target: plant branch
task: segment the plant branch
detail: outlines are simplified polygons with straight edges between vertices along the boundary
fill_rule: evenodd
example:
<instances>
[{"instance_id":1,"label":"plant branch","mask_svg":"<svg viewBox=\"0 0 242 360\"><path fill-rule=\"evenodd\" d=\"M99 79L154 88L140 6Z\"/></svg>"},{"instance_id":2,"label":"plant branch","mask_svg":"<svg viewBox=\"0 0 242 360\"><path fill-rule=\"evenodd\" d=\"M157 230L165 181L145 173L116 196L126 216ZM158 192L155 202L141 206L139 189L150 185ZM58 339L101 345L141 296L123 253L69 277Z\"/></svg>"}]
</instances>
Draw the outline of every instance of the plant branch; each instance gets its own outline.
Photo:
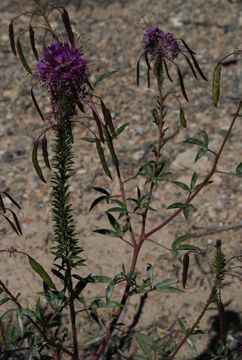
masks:
<instances>
[{"instance_id":1,"label":"plant branch","mask_svg":"<svg viewBox=\"0 0 242 360\"><path fill-rule=\"evenodd\" d=\"M193 192L188 198L185 204L189 204L207 184L216 171L216 168L224 148L232 131L234 125L236 120L239 116L239 113L242 106L242 102L240 101L239 105L235 114L232 120L229 128L224 138L219 150L216 155L213 165L210 171L196 191ZM161 229L173 220L179 214L184 210L180 208L177 210L160 224L153 229L147 233L145 235L145 239L149 237Z\"/></svg>"}]
</instances>

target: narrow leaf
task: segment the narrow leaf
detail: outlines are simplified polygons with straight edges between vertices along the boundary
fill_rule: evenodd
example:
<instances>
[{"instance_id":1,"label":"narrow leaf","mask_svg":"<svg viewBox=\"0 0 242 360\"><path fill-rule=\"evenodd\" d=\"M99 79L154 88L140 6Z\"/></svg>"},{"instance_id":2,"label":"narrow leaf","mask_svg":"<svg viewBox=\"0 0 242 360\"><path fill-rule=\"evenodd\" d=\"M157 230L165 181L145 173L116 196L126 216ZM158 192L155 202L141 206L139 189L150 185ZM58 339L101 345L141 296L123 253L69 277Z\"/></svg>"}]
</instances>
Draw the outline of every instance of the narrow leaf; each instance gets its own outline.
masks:
<instances>
[{"instance_id":1,"label":"narrow leaf","mask_svg":"<svg viewBox=\"0 0 242 360\"><path fill-rule=\"evenodd\" d=\"M119 127L118 128L116 131L116 134L117 136L122 133L129 124L128 122L123 124Z\"/></svg>"},{"instance_id":2,"label":"narrow leaf","mask_svg":"<svg viewBox=\"0 0 242 360\"><path fill-rule=\"evenodd\" d=\"M93 189L106 195L109 196L109 192L106 190L100 187L93 187Z\"/></svg>"},{"instance_id":3,"label":"narrow leaf","mask_svg":"<svg viewBox=\"0 0 242 360\"><path fill-rule=\"evenodd\" d=\"M92 203L89 209L89 212L95 207L97 206L100 201L101 203L101 201L106 199L106 196L103 196L96 198Z\"/></svg>"},{"instance_id":4,"label":"narrow leaf","mask_svg":"<svg viewBox=\"0 0 242 360\"><path fill-rule=\"evenodd\" d=\"M10 219L6 216L2 214L2 215L7 221L15 232L19 235L20 235L18 229L17 228Z\"/></svg>"},{"instance_id":5,"label":"narrow leaf","mask_svg":"<svg viewBox=\"0 0 242 360\"><path fill-rule=\"evenodd\" d=\"M32 72L28 64L27 63L26 59L23 52L19 39L17 39L17 44L16 42L17 50L18 54L21 62L23 66L28 73L32 74Z\"/></svg>"},{"instance_id":6,"label":"narrow leaf","mask_svg":"<svg viewBox=\"0 0 242 360\"><path fill-rule=\"evenodd\" d=\"M10 209L9 210L12 214L14 221L16 225L17 230L18 228L18 232L21 236L22 234L22 230L18 219L16 214L15 213L15 212Z\"/></svg>"},{"instance_id":7,"label":"narrow leaf","mask_svg":"<svg viewBox=\"0 0 242 360\"><path fill-rule=\"evenodd\" d=\"M31 27L31 23L29 26L29 30L30 42L33 53L37 61L39 60L38 53L36 47L35 41L34 30L32 26Z\"/></svg>"},{"instance_id":8,"label":"narrow leaf","mask_svg":"<svg viewBox=\"0 0 242 360\"><path fill-rule=\"evenodd\" d=\"M115 71L111 71L103 73L99 75L98 76L95 81L94 87L96 87L98 83L99 83L105 79L109 77L113 74L117 72L116 69Z\"/></svg>"},{"instance_id":9,"label":"narrow leaf","mask_svg":"<svg viewBox=\"0 0 242 360\"><path fill-rule=\"evenodd\" d=\"M242 163L240 163L236 168L236 174L238 177L242 177Z\"/></svg>"},{"instance_id":10,"label":"narrow leaf","mask_svg":"<svg viewBox=\"0 0 242 360\"><path fill-rule=\"evenodd\" d=\"M202 158L208 151L209 150L205 147L204 147L200 149L197 154L195 160L195 162Z\"/></svg>"},{"instance_id":11,"label":"narrow leaf","mask_svg":"<svg viewBox=\"0 0 242 360\"><path fill-rule=\"evenodd\" d=\"M4 203L2 197L1 192L0 194L0 214L3 213L7 212L6 211Z\"/></svg>"},{"instance_id":12,"label":"narrow leaf","mask_svg":"<svg viewBox=\"0 0 242 360\"><path fill-rule=\"evenodd\" d=\"M44 177L41 169L38 162L38 156L37 152L38 148L38 142L35 142L33 147L32 156L32 161L37 174L42 181L46 183L46 181Z\"/></svg>"},{"instance_id":13,"label":"narrow leaf","mask_svg":"<svg viewBox=\"0 0 242 360\"><path fill-rule=\"evenodd\" d=\"M92 110L94 121L95 119L98 128L99 136L100 141L104 143L104 139L102 127L102 124L98 115L94 110Z\"/></svg>"},{"instance_id":14,"label":"narrow leaf","mask_svg":"<svg viewBox=\"0 0 242 360\"><path fill-rule=\"evenodd\" d=\"M148 88L150 88L150 75L151 65L150 67L148 56L146 52L144 53L146 54L144 54L147 67L147 80Z\"/></svg>"},{"instance_id":15,"label":"narrow leaf","mask_svg":"<svg viewBox=\"0 0 242 360\"><path fill-rule=\"evenodd\" d=\"M9 33L10 43L11 49L13 53L16 56L17 55L16 50L14 35L14 33L13 22L10 22L9 27Z\"/></svg>"},{"instance_id":16,"label":"narrow leaf","mask_svg":"<svg viewBox=\"0 0 242 360\"><path fill-rule=\"evenodd\" d=\"M111 156L113 161L116 166L119 166L119 161L116 154L113 144L113 140L110 134L107 126L104 126L105 137Z\"/></svg>"},{"instance_id":17,"label":"narrow leaf","mask_svg":"<svg viewBox=\"0 0 242 360\"><path fill-rule=\"evenodd\" d=\"M176 181L173 182L173 183L184 190L190 192L190 190L189 186L182 182Z\"/></svg>"},{"instance_id":18,"label":"narrow leaf","mask_svg":"<svg viewBox=\"0 0 242 360\"><path fill-rule=\"evenodd\" d=\"M191 238L193 236L189 234L185 234L183 235L182 235L176 238L172 244L172 249L177 249L179 245L183 243L185 241Z\"/></svg>"},{"instance_id":19,"label":"narrow leaf","mask_svg":"<svg viewBox=\"0 0 242 360\"><path fill-rule=\"evenodd\" d=\"M53 284L52 280L48 274L44 269L41 264L40 264L30 256L28 255L29 262L32 268L42 279L47 286L53 289L56 289L55 285Z\"/></svg>"},{"instance_id":20,"label":"narrow leaf","mask_svg":"<svg viewBox=\"0 0 242 360\"><path fill-rule=\"evenodd\" d=\"M12 196L10 196L10 194L6 192L2 192L7 198L8 196L8 198L17 208L21 209L20 205L14 200Z\"/></svg>"},{"instance_id":21,"label":"narrow leaf","mask_svg":"<svg viewBox=\"0 0 242 360\"><path fill-rule=\"evenodd\" d=\"M112 179L112 176L108 167L105 157L103 149L101 145L100 139L96 138L96 146L99 157L104 171L109 178Z\"/></svg>"},{"instance_id":22,"label":"narrow leaf","mask_svg":"<svg viewBox=\"0 0 242 360\"><path fill-rule=\"evenodd\" d=\"M109 128L110 132L111 132L112 136L116 137L116 134L115 129L113 123L111 114L109 110L105 105L103 101L101 99L101 106L103 115L105 122Z\"/></svg>"},{"instance_id":23,"label":"narrow leaf","mask_svg":"<svg viewBox=\"0 0 242 360\"><path fill-rule=\"evenodd\" d=\"M219 101L220 95L220 89L221 71L221 63L217 64L214 70L212 84L212 97L214 105L217 106Z\"/></svg>"},{"instance_id":24,"label":"narrow leaf","mask_svg":"<svg viewBox=\"0 0 242 360\"><path fill-rule=\"evenodd\" d=\"M62 18L66 31L68 37L71 44L73 45L74 43L74 33L73 33L69 17L69 15L66 9L63 9Z\"/></svg>"},{"instance_id":25,"label":"narrow leaf","mask_svg":"<svg viewBox=\"0 0 242 360\"><path fill-rule=\"evenodd\" d=\"M187 126L187 121L184 111L182 107L180 107L180 113L179 115L180 119L180 123L183 128L186 128Z\"/></svg>"},{"instance_id":26,"label":"narrow leaf","mask_svg":"<svg viewBox=\"0 0 242 360\"><path fill-rule=\"evenodd\" d=\"M155 289L156 291L161 292L168 292L177 293L184 292L183 290L172 286L166 285L162 285L158 283L157 285L156 283Z\"/></svg>"},{"instance_id":27,"label":"narrow leaf","mask_svg":"<svg viewBox=\"0 0 242 360\"><path fill-rule=\"evenodd\" d=\"M95 275L97 276L93 276L91 277L94 283L110 283L112 280L113 279L107 276L101 275Z\"/></svg>"},{"instance_id":28,"label":"narrow leaf","mask_svg":"<svg viewBox=\"0 0 242 360\"><path fill-rule=\"evenodd\" d=\"M135 335L136 340L139 346L143 352L145 356L145 360L152 360L153 358L153 348L155 347L156 343L154 339L144 334L139 333Z\"/></svg>"},{"instance_id":29,"label":"narrow leaf","mask_svg":"<svg viewBox=\"0 0 242 360\"><path fill-rule=\"evenodd\" d=\"M178 66L177 65L177 69L180 83L181 89L184 97L188 102L188 99L185 88L182 74Z\"/></svg>"}]
</instances>

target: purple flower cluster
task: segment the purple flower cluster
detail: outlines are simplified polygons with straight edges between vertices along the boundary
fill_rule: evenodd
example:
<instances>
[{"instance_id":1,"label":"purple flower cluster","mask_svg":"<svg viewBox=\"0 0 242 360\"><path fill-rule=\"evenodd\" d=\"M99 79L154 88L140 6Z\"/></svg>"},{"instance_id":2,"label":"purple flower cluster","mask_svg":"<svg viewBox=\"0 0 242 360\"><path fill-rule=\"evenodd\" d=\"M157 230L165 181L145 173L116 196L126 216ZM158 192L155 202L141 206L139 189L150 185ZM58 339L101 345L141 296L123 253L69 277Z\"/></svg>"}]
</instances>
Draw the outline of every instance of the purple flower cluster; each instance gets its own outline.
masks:
<instances>
[{"instance_id":1,"label":"purple flower cluster","mask_svg":"<svg viewBox=\"0 0 242 360\"><path fill-rule=\"evenodd\" d=\"M56 41L44 50L44 58L40 60L37 66L37 71L40 78L43 82L54 95L60 95L71 96L80 92L85 86L88 80L88 73L87 62L83 55L82 51L69 43L65 42Z\"/></svg>"},{"instance_id":2,"label":"purple flower cluster","mask_svg":"<svg viewBox=\"0 0 242 360\"><path fill-rule=\"evenodd\" d=\"M153 60L160 58L165 58L169 60L174 60L178 55L180 50L179 49L177 41L172 33L166 33L161 30L158 26L149 26L144 30L143 45L144 49L147 55L150 56L150 59Z\"/></svg>"}]
</instances>

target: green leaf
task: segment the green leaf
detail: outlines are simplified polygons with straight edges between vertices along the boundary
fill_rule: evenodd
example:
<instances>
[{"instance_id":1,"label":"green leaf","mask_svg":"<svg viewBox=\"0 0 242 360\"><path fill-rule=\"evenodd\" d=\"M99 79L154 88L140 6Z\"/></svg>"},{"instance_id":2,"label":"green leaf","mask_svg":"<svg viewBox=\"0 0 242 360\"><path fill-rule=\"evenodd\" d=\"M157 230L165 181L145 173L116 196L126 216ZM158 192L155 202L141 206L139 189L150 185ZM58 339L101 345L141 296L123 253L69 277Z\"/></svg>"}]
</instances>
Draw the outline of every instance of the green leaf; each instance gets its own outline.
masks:
<instances>
[{"instance_id":1,"label":"green leaf","mask_svg":"<svg viewBox=\"0 0 242 360\"><path fill-rule=\"evenodd\" d=\"M179 115L180 119L180 123L183 128L186 128L187 126L187 121L184 111L182 107L180 107L180 113Z\"/></svg>"},{"instance_id":2,"label":"green leaf","mask_svg":"<svg viewBox=\"0 0 242 360\"><path fill-rule=\"evenodd\" d=\"M103 101L101 99L101 106L104 119L104 120L110 131L113 137L116 137L116 134L111 114L109 110L105 105Z\"/></svg>"},{"instance_id":3,"label":"green leaf","mask_svg":"<svg viewBox=\"0 0 242 360\"><path fill-rule=\"evenodd\" d=\"M186 191L190 192L190 190L189 186L182 182L178 181L173 181L174 184Z\"/></svg>"},{"instance_id":4,"label":"green leaf","mask_svg":"<svg viewBox=\"0 0 242 360\"><path fill-rule=\"evenodd\" d=\"M96 141L96 139L89 137L84 137L80 138L81 140L91 143L95 143Z\"/></svg>"},{"instance_id":5,"label":"green leaf","mask_svg":"<svg viewBox=\"0 0 242 360\"><path fill-rule=\"evenodd\" d=\"M236 170L236 174L238 177L242 177L242 163L241 163L237 166Z\"/></svg>"},{"instance_id":6,"label":"green leaf","mask_svg":"<svg viewBox=\"0 0 242 360\"><path fill-rule=\"evenodd\" d=\"M91 280L92 279L94 283L110 283L112 280L113 279L107 276L101 275L97 275L95 276L91 276Z\"/></svg>"},{"instance_id":7,"label":"green leaf","mask_svg":"<svg viewBox=\"0 0 242 360\"><path fill-rule=\"evenodd\" d=\"M38 152L37 154L38 148L38 141L36 141L33 146L32 157L32 161L37 174L42 181L46 183L46 181L44 177L41 169L38 162Z\"/></svg>"},{"instance_id":8,"label":"green leaf","mask_svg":"<svg viewBox=\"0 0 242 360\"><path fill-rule=\"evenodd\" d=\"M100 201L101 203L101 201L106 199L106 198L105 194L104 196L101 196L95 199L92 203L89 209L89 212L95 207L97 206Z\"/></svg>"},{"instance_id":9,"label":"green leaf","mask_svg":"<svg viewBox=\"0 0 242 360\"><path fill-rule=\"evenodd\" d=\"M113 161L116 166L119 166L119 161L116 154L113 144L113 140L111 135L109 131L107 126L104 126L105 137L111 156Z\"/></svg>"},{"instance_id":10,"label":"green leaf","mask_svg":"<svg viewBox=\"0 0 242 360\"><path fill-rule=\"evenodd\" d=\"M180 250L193 251L198 252L196 251L200 251L199 247L193 245L187 244L183 244L181 245L180 245L175 249Z\"/></svg>"},{"instance_id":11,"label":"green leaf","mask_svg":"<svg viewBox=\"0 0 242 360\"><path fill-rule=\"evenodd\" d=\"M139 333L135 335L135 338L139 346L143 352L146 360L153 360L153 350L156 344L156 341L152 338L150 336L143 334Z\"/></svg>"},{"instance_id":12,"label":"green leaf","mask_svg":"<svg viewBox=\"0 0 242 360\"><path fill-rule=\"evenodd\" d=\"M123 124L119 127L118 128L116 131L116 136L117 136L122 133L129 124L128 122Z\"/></svg>"},{"instance_id":13,"label":"green leaf","mask_svg":"<svg viewBox=\"0 0 242 360\"><path fill-rule=\"evenodd\" d=\"M168 292L177 293L184 292L183 290L169 285L162 285L162 283L159 283L155 285L155 290L159 292Z\"/></svg>"},{"instance_id":14,"label":"green leaf","mask_svg":"<svg viewBox=\"0 0 242 360\"><path fill-rule=\"evenodd\" d=\"M106 195L109 196L109 192L106 190L100 187L93 187L93 189Z\"/></svg>"},{"instance_id":15,"label":"green leaf","mask_svg":"<svg viewBox=\"0 0 242 360\"><path fill-rule=\"evenodd\" d=\"M208 148L204 147L202 148L198 151L198 152L196 156L195 161L196 162L200 159L208 152Z\"/></svg>"},{"instance_id":16,"label":"green leaf","mask_svg":"<svg viewBox=\"0 0 242 360\"><path fill-rule=\"evenodd\" d=\"M99 83L105 79L109 77L113 74L117 72L116 69L115 71L111 71L103 73L97 76L96 80L95 81L94 86L95 88L98 84Z\"/></svg>"},{"instance_id":17,"label":"green leaf","mask_svg":"<svg viewBox=\"0 0 242 360\"><path fill-rule=\"evenodd\" d=\"M178 248L180 245L181 244L185 241L191 238L193 236L190 234L186 234L182 235L176 238L172 244L172 248L173 250L178 249Z\"/></svg>"},{"instance_id":18,"label":"green leaf","mask_svg":"<svg viewBox=\"0 0 242 360\"><path fill-rule=\"evenodd\" d=\"M184 140L184 143L187 143L195 145L204 146L204 144L201 140L194 138L186 138L188 139Z\"/></svg>"},{"instance_id":19,"label":"green leaf","mask_svg":"<svg viewBox=\"0 0 242 360\"><path fill-rule=\"evenodd\" d=\"M120 233L119 232L108 229L97 229L92 232L94 232L102 235L106 235L114 237L118 237L118 238L120 237Z\"/></svg>"},{"instance_id":20,"label":"green leaf","mask_svg":"<svg viewBox=\"0 0 242 360\"><path fill-rule=\"evenodd\" d=\"M198 174L195 172L194 172L191 179L190 186L191 191L193 191L194 188L196 184L198 178Z\"/></svg>"},{"instance_id":21,"label":"green leaf","mask_svg":"<svg viewBox=\"0 0 242 360\"><path fill-rule=\"evenodd\" d=\"M217 106L218 102L219 102L220 94L220 89L221 71L221 63L217 64L214 70L213 76L212 87L212 97L214 105Z\"/></svg>"},{"instance_id":22,"label":"green leaf","mask_svg":"<svg viewBox=\"0 0 242 360\"><path fill-rule=\"evenodd\" d=\"M106 303L107 303L111 300L113 293L114 289L114 285L112 281L111 284L110 282L106 289Z\"/></svg>"},{"instance_id":23,"label":"green leaf","mask_svg":"<svg viewBox=\"0 0 242 360\"><path fill-rule=\"evenodd\" d=\"M48 274L44 269L41 264L40 264L30 256L28 255L29 262L32 268L42 279L47 286L53 289L56 289L55 285L53 284L52 280Z\"/></svg>"},{"instance_id":24,"label":"green leaf","mask_svg":"<svg viewBox=\"0 0 242 360\"><path fill-rule=\"evenodd\" d=\"M104 336L103 332L102 334L97 334L99 335L92 336L86 339L83 344L84 346L97 345L100 343L101 343L102 340Z\"/></svg>"},{"instance_id":25,"label":"green leaf","mask_svg":"<svg viewBox=\"0 0 242 360\"><path fill-rule=\"evenodd\" d=\"M17 39L16 46L17 46L17 50L19 57L20 60L23 66L28 73L32 74L32 72L29 66L30 65L28 65L23 52L19 39Z\"/></svg>"},{"instance_id":26,"label":"green leaf","mask_svg":"<svg viewBox=\"0 0 242 360\"><path fill-rule=\"evenodd\" d=\"M209 143L209 139L208 135L206 131L201 131L200 134L202 136L204 145L205 145L207 148Z\"/></svg>"},{"instance_id":27,"label":"green leaf","mask_svg":"<svg viewBox=\"0 0 242 360\"><path fill-rule=\"evenodd\" d=\"M173 209L177 208L184 209L186 206L186 204L178 202L176 203L174 203L168 206L167 209Z\"/></svg>"},{"instance_id":28,"label":"green leaf","mask_svg":"<svg viewBox=\"0 0 242 360\"><path fill-rule=\"evenodd\" d=\"M96 147L102 166L104 171L109 178L112 179L112 176L107 164L104 153L103 148L102 148L100 140L97 137L95 141L96 143Z\"/></svg>"}]
</instances>

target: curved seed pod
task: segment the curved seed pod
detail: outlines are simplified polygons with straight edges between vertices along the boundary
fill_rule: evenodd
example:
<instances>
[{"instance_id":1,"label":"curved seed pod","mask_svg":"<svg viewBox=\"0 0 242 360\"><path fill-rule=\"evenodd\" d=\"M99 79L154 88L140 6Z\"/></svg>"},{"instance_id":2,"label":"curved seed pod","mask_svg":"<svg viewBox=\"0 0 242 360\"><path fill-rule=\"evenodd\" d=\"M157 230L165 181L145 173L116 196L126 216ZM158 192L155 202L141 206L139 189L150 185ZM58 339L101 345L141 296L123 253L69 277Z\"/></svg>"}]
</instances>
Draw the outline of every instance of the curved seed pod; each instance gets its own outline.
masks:
<instances>
[{"instance_id":1,"label":"curved seed pod","mask_svg":"<svg viewBox=\"0 0 242 360\"><path fill-rule=\"evenodd\" d=\"M177 69L180 83L181 88L184 98L188 101L189 101L187 96L184 83L182 74L178 66L177 65Z\"/></svg>"},{"instance_id":2,"label":"curved seed pod","mask_svg":"<svg viewBox=\"0 0 242 360\"><path fill-rule=\"evenodd\" d=\"M16 56L17 55L16 50L14 35L14 33L13 22L10 22L9 27L9 36L11 49L13 53Z\"/></svg>"},{"instance_id":3,"label":"curved seed pod","mask_svg":"<svg viewBox=\"0 0 242 360\"><path fill-rule=\"evenodd\" d=\"M69 17L69 15L66 9L63 9L62 18L66 31L68 37L71 44L74 44L74 33L73 33Z\"/></svg>"},{"instance_id":4,"label":"curved seed pod","mask_svg":"<svg viewBox=\"0 0 242 360\"><path fill-rule=\"evenodd\" d=\"M41 169L38 162L38 156L37 152L38 146L38 142L37 140L34 144L32 152L32 161L37 174L42 181L46 183L46 181L44 177Z\"/></svg>"},{"instance_id":5,"label":"curved seed pod","mask_svg":"<svg viewBox=\"0 0 242 360\"><path fill-rule=\"evenodd\" d=\"M218 63L215 68L214 71L213 75L212 88L212 96L214 105L217 106L218 102L219 102L220 94L220 89L221 71L221 63Z\"/></svg>"},{"instance_id":6,"label":"curved seed pod","mask_svg":"<svg viewBox=\"0 0 242 360\"><path fill-rule=\"evenodd\" d=\"M183 53L184 56L187 62L190 67L195 78L198 80L198 78L194 68L189 58Z\"/></svg>"},{"instance_id":7,"label":"curved seed pod","mask_svg":"<svg viewBox=\"0 0 242 360\"><path fill-rule=\"evenodd\" d=\"M173 82L173 80L170 75L169 72L169 70L166 62L164 58L163 60L166 73L167 76L170 81Z\"/></svg>"},{"instance_id":8,"label":"curved seed pod","mask_svg":"<svg viewBox=\"0 0 242 360\"><path fill-rule=\"evenodd\" d=\"M32 74L32 72L28 64L27 63L26 59L23 52L19 39L18 37L16 45L17 47L17 51L21 62L23 66L28 73Z\"/></svg>"},{"instance_id":9,"label":"curved seed pod","mask_svg":"<svg viewBox=\"0 0 242 360\"><path fill-rule=\"evenodd\" d=\"M48 147L46 135L44 135L41 142L42 152L43 158L46 166L50 169L51 169L50 163L49 160L48 151Z\"/></svg>"},{"instance_id":10,"label":"curved seed pod","mask_svg":"<svg viewBox=\"0 0 242 360\"><path fill-rule=\"evenodd\" d=\"M34 31L32 25L31 27L31 23L29 26L29 30L30 42L33 53L37 61L38 60L39 60L38 54L35 43Z\"/></svg>"},{"instance_id":11,"label":"curved seed pod","mask_svg":"<svg viewBox=\"0 0 242 360\"><path fill-rule=\"evenodd\" d=\"M38 113L43 121L45 121L45 119L41 111L37 101L34 94L33 87L31 89L31 97L34 105Z\"/></svg>"},{"instance_id":12,"label":"curved seed pod","mask_svg":"<svg viewBox=\"0 0 242 360\"><path fill-rule=\"evenodd\" d=\"M183 288L185 288L187 280L188 271L189 267L189 252L188 252L184 255L183 260L183 267L182 278L182 282Z\"/></svg>"}]
</instances>

